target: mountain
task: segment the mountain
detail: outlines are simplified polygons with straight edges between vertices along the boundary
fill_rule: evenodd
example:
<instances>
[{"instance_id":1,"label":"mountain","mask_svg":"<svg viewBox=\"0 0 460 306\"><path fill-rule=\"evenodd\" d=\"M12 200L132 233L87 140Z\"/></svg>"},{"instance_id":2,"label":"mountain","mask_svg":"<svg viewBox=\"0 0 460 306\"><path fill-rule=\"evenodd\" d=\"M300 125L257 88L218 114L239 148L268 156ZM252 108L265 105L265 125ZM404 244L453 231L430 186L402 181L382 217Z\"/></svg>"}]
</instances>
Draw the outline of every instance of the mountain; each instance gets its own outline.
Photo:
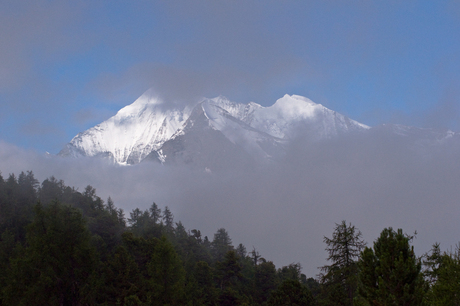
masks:
<instances>
[{"instance_id":1,"label":"mountain","mask_svg":"<svg viewBox=\"0 0 460 306\"><path fill-rule=\"evenodd\" d=\"M140 163L145 160L153 160L165 163L183 163L215 168L224 163L248 165L254 162L272 161L282 156L287 144L298 137L305 137L311 140L329 139L343 134L369 130L368 126L361 124L304 97L293 95L287 95L277 100L271 107L265 107L253 102L246 104L232 102L222 96L212 99L203 99L192 107L176 108L168 108L156 97L152 91L148 90L132 104L121 109L115 116L75 136L61 151L58 155L75 157L86 156L101 156L123 165Z\"/></svg>"},{"instance_id":2,"label":"mountain","mask_svg":"<svg viewBox=\"0 0 460 306\"><path fill-rule=\"evenodd\" d=\"M167 139L168 141L176 131L181 128L190 114L191 110L187 108L180 110L165 110L160 107L161 102L154 97L153 93L149 90L140 97L133 103L121 109L116 115L88 130L78 134L61 151L58 155L75 157L86 156L102 156L107 157L120 164L133 164L138 163L150 153L154 150L158 150Z\"/></svg>"}]
</instances>

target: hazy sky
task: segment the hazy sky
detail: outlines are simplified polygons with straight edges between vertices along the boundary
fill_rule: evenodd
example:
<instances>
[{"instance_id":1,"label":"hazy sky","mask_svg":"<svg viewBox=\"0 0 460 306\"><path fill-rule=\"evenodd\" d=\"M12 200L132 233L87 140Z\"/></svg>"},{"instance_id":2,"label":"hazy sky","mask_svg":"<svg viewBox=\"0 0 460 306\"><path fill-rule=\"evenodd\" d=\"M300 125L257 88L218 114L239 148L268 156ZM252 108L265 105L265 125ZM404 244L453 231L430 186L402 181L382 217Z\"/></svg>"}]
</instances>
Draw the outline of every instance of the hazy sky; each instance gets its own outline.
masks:
<instances>
[{"instance_id":1,"label":"hazy sky","mask_svg":"<svg viewBox=\"0 0 460 306\"><path fill-rule=\"evenodd\" d=\"M334 225L345 219L360 228L370 245L385 226L401 227L407 232L419 231L416 242L418 254L428 251L432 243L439 241L444 250L457 242L460 225L458 147L414 155L413 148L375 133L367 139L336 140L314 148L297 143L279 165L253 172L213 174L156 166L112 167L94 160L58 159L41 155L45 151L56 153L77 134L110 117L151 87L168 103L194 103L201 97L223 95L236 102L256 102L268 107L286 93L302 95L369 126L390 123L460 130L460 5L457 1L94 1L2 0L0 5L0 170L4 178L9 174L32 169L40 181L52 175L81 190L90 183L104 199L110 195L127 213L136 206L145 209L155 200L162 208L167 204L188 229L197 228L210 237L220 226L227 229L235 244L243 242L250 251L254 245L267 259L281 265L301 261L308 276L314 276L325 262L323 236L331 236Z\"/></svg>"},{"instance_id":2,"label":"hazy sky","mask_svg":"<svg viewBox=\"0 0 460 306\"><path fill-rule=\"evenodd\" d=\"M198 97L223 95L236 102L255 102L268 106L287 93L303 95L330 108L371 126L386 122L393 122L411 125L445 127L459 130L460 73L460 5L455 1L184 1L15 1L4 0L0 5L0 139L24 148L57 153L74 135L114 115L121 107L131 103L151 86L167 101L195 102Z\"/></svg>"}]
</instances>

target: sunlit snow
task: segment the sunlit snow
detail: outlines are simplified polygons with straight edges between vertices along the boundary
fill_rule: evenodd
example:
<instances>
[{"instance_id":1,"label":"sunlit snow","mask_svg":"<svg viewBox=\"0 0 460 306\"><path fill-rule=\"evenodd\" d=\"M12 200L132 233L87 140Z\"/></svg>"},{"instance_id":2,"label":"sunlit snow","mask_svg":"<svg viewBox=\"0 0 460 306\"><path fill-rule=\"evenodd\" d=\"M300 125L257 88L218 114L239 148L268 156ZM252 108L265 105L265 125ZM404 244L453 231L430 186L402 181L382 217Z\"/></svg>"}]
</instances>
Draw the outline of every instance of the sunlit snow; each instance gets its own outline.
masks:
<instances>
[{"instance_id":1,"label":"sunlit snow","mask_svg":"<svg viewBox=\"0 0 460 306\"><path fill-rule=\"evenodd\" d=\"M223 133L226 138L253 155L263 158L269 157L268 153L261 148L260 143L268 137L273 137L273 141L292 139L305 129L311 129L310 134L314 134L317 139L329 138L348 131L368 129L368 127L311 101L307 98L296 95L286 95L267 108L253 102L246 104L232 102L221 96L211 99L204 99L194 106L201 107L212 128ZM193 108L187 107L183 109L167 109L159 98L155 96L153 90L148 90L133 103L121 109L116 115L88 130L75 136L67 147L71 151L61 155L79 155L94 156L101 155L112 158L117 164L135 164L143 160L152 151L159 151L165 142L184 133L183 129L191 113ZM159 153L160 158L163 163L166 157Z\"/></svg>"}]
</instances>

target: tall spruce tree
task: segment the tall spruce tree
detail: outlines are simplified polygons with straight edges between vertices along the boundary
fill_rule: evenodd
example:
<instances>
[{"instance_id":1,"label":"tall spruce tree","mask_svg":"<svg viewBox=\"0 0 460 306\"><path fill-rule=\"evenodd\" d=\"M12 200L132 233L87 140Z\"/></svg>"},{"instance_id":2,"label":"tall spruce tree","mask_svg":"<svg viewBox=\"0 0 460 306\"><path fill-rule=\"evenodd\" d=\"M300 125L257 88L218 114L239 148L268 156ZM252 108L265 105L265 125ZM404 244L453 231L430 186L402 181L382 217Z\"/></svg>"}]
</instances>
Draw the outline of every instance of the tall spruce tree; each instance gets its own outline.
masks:
<instances>
[{"instance_id":1,"label":"tall spruce tree","mask_svg":"<svg viewBox=\"0 0 460 306\"><path fill-rule=\"evenodd\" d=\"M435 264L435 268L430 269L432 273L428 275L432 285L428 294L428 300L430 305L460 305L460 246L457 246L455 252L445 252L441 255L439 248L439 244L435 244L431 256L427 259L431 259Z\"/></svg>"},{"instance_id":2,"label":"tall spruce tree","mask_svg":"<svg viewBox=\"0 0 460 306\"><path fill-rule=\"evenodd\" d=\"M365 246L365 242L362 238L362 234L354 225L348 224L343 220L340 224L336 224L332 238L324 237L323 241L327 244L326 250L328 254L327 260L333 264L321 267L320 280L323 286L323 292L322 296L327 304L348 305L353 305L353 301L357 289L358 279L358 274L357 263L360 253Z\"/></svg>"},{"instance_id":3,"label":"tall spruce tree","mask_svg":"<svg viewBox=\"0 0 460 306\"><path fill-rule=\"evenodd\" d=\"M165 206L163 213L163 220L166 233L170 235L171 234L173 233L174 229L174 217L168 206Z\"/></svg>"},{"instance_id":4,"label":"tall spruce tree","mask_svg":"<svg viewBox=\"0 0 460 306\"><path fill-rule=\"evenodd\" d=\"M439 273L439 269L442 263L443 255L441 252L440 245L439 243L435 243L429 253L425 254L424 256L423 264L424 268L424 272L423 272L427 282L431 286L436 283Z\"/></svg>"},{"instance_id":5,"label":"tall spruce tree","mask_svg":"<svg viewBox=\"0 0 460 306\"><path fill-rule=\"evenodd\" d=\"M415 256L414 249L410 245L411 238L403 233L402 228L395 232L391 227L383 230L380 236L374 243L373 249L366 247L362 253L359 262L360 271L359 276L361 285L359 290L362 296L372 305L422 305L424 295L426 288L421 271L421 261Z\"/></svg>"},{"instance_id":6,"label":"tall spruce tree","mask_svg":"<svg viewBox=\"0 0 460 306\"><path fill-rule=\"evenodd\" d=\"M255 267L254 283L254 287L253 294L255 303L262 304L266 302L270 296L271 292L277 288L276 268L272 261L267 262L263 262Z\"/></svg>"},{"instance_id":7,"label":"tall spruce tree","mask_svg":"<svg viewBox=\"0 0 460 306\"><path fill-rule=\"evenodd\" d=\"M185 272L181 261L171 243L164 236L158 241L147 267L150 278L149 280L153 290L153 300L157 302L160 305L183 305L184 301L185 287Z\"/></svg>"},{"instance_id":8,"label":"tall spruce tree","mask_svg":"<svg viewBox=\"0 0 460 306\"><path fill-rule=\"evenodd\" d=\"M237 254L234 250L229 250L224 256L222 261L216 263L216 277L218 282L218 286L220 290L219 301L219 305L237 305L241 304L243 298L240 293L238 286L241 282L243 280L243 276L241 272L242 268L239 262Z\"/></svg>"},{"instance_id":9,"label":"tall spruce tree","mask_svg":"<svg viewBox=\"0 0 460 306\"><path fill-rule=\"evenodd\" d=\"M119 305L132 295L137 296L141 301L146 299L146 292L142 290L144 286L144 280L142 275L139 271L139 268L136 262L128 252L124 246L119 246L113 255L107 260L105 275L106 273L106 282L101 294L102 296L105 292L104 298L104 302L114 305L118 303Z\"/></svg>"},{"instance_id":10,"label":"tall spruce tree","mask_svg":"<svg viewBox=\"0 0 460 306\"><path fill-rule=\"evenodd\" d=\"M158 224L160 222L161 216L161 210L155 202L153 202L153 203L149 209L150 213L150 216L154 224Z\"/></svg>"},{"instance_id":11,"label":"tall spruce tree","mask_svg":"<svg viewBox=\"0 0 460 306\"><path fill-rule=\"evenodd\" d=\"M232 241L228 233L224 228L221 228L217 230L218 231L214 234L214 238L211 244L212 255L213 255L215 261L222 261L227 253L229 251L233 249L232 242Z\"/></svg>"}]
</instances>

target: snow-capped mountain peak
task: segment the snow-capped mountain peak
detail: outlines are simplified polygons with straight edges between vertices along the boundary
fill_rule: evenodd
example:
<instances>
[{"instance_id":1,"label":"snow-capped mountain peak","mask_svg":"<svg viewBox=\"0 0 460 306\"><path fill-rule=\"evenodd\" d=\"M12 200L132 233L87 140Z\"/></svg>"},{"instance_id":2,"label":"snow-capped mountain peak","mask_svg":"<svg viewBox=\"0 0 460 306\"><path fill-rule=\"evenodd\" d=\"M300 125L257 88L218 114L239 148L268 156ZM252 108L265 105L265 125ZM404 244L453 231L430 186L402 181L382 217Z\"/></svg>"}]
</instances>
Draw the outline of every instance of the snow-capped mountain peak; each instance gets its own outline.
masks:
<instances>
[{"instance_id":1,"label":"snow-capped mountain peak","mask_svg":"<svg viewBox=\"0 0 460 306\"><path fill-rule=\"evenodd\" d=\"M262 107L255 109L248 123L253 127L263 131L275 137L286 139L290 139L294 138L308 130L312 132L313 137L320 139L333 137L341 133L356 130L364 130L369 129L369 127L328 109L320 104L316 104L309 99L301 96L295 95L291 96L287 94L279 99L271 107Z\"/></svg>"},{"instance_id":2,"label":"snow-capped mountain peak","mask_svg":"<svg viewBox=\"0 0 460 306\"><path fill-rule=\"evenodd\" d=\"M60 155L81 155L92 156L101 155L111 157L116 163L123 164L131 164L139 162L153 150L159 149L164 142L169 139L176 131L182 127L190 112L190 108L186 108L182 110L164 110L158 107L162 102L148 91L133 103L121 109L116 115L88 130L75 136L72 140L60 153Z\"/></svg>"},{"instance_id":3,"label":"snow-capped mountain peak","mask_svg":"<svg viewBox=\"0 0 460 306\"><path fill-rule=\"evenodd\" d=\"M187 147L198 138L186 138L186 133L193 130L194 135L200 134L198 128L210 128L223 136L218 137L208 132L202 133L223 142L226 138L232 145L223 145L234 151L239 148L256 159L266 159L278 154L284 142L299 136L306 131L316 139L329 138L345 132L356 130L365 130L369 127L352 120L298 95L286 95L278 100L271 106L265 107L253 102L247 104L235 103L222 96L211 99L204 99L193 107L186 107L182 109L167 109L152 90L148 90L133 103L121 109L116 115L88 130L75 136L59 154L63 156L96 156L100 155L112 158L117 164L132 164L139 163L148 156L162 156L162 161L166 161L168 157L164 151L171 155L172 150ZM165 143L174 140L174 145L168 143L167 150L162 150ZM192 147L196 150L202 144L198 143ZM187 139L187 145L178 145ZM198 121L198 125L192 128ZM199 136L200 139L206 136Z\"/></svg>"},{"instance_id":4,"label":"snow-capped mountain peak","mask_svg":"<svg viewBox=\"0 0 460 306\"><path fill-rule=\"evenodd\" d=\"M268 107L277 113L282 114L284 118L289 119L301 119L315 116L315 111L323 107L322 105L314 103L309 99L305 97L296 95L291 96L286 94L281 98L277 100L273 106Z\"/></svg>"},{"instance_id":5,"label":"snow-capped mountain peak","mask_svg":"<svg viewBox=\"0 0 460 306\"><path fill-rule=\"evenodd\" d=\"M137 116L147 109L149 107L162 104L161 99L154 93L152 89L149 89L142 95L131 104L126 106L119 110L115 116L121 118L132 116Z\"/></svg>"}]
</instances>

